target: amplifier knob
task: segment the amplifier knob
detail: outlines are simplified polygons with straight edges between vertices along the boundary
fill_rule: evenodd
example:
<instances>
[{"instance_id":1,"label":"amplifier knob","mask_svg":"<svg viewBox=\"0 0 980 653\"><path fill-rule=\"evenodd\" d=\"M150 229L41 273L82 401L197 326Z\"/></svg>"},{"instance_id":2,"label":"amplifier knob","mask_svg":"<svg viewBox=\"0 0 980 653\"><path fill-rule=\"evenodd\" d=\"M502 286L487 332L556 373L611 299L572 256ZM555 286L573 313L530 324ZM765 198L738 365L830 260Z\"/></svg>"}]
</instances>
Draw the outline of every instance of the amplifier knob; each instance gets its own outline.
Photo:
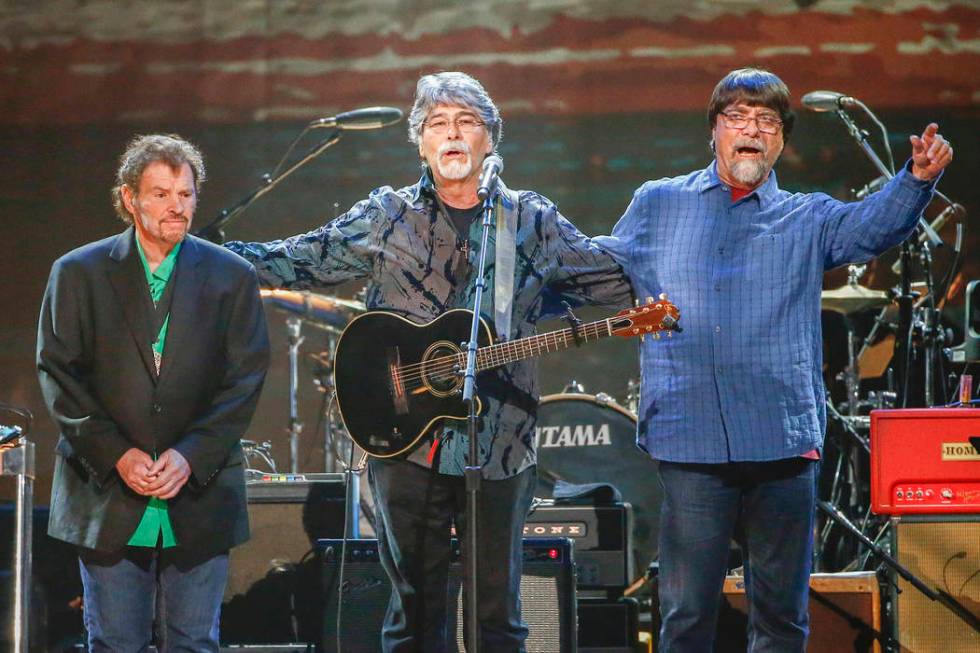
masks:
<instances>
[{"instance_id":1,"label":"amplifier knob","mask_svg":"<svg viewBox=\"0 0 980 653\"><path fill-rule=\"evenodd\" d=\"M944 488L941 490L941 494L942 498L951 500L953 497L953 491L949 488Z\"/></svg>"},{"instance_id":2,"label":"amplifier knob","mask_svg":"<svg viewBox=\"0 0 980 653\"><path fill-rule=\"evenodd\" d=\"M896 497L899 499L903 499L904 498L904 494L902 490L900 488L896 493Z\"/></svg>"},{"instance_id":3,"label":"amplifier knob","mask_svg":"<svg viewBox=\"0 0 980 653\"><path fill-rule=\"evenodd\" d=\"M923 497L923 492L922 490L918 490L915 494L916 498L922 499L921 498Z\"/></svg>"}]
</instances>

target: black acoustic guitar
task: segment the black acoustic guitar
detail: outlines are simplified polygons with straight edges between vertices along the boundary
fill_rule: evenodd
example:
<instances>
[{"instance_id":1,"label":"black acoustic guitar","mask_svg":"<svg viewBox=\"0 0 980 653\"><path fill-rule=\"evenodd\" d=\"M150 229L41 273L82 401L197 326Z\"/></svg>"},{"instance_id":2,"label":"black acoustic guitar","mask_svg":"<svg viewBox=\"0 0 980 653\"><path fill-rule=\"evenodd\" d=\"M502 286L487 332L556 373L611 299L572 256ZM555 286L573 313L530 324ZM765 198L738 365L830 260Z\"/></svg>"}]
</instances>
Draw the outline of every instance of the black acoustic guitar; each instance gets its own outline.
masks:
<instances>
[{"instance_id":1,"label":"black acoustic guitar","mask_svg":"<svg viewBox=\"0 0 980 653\"><path fill-rule=\"evenodd\" d=\"M471 310L458 309L449 311L426 324L420 325L389 312L375 311L360 315L349 323L337 343L334 362L334 379L340 413L351 439L367 453L377 457L391 457L408 450L440 419L466 420L468 412L462 397L463 378L460 372L466 367L466 350L460 343L468 341L472 317ZM614 335L628 337L650 334L658 338L661 331L679 331L677 308L663 296L661 300L621 311L612 317L526 338L494 344L489 326L481 320L476 365L477 373L524 359Z\"/></svg>"}]
</instances>

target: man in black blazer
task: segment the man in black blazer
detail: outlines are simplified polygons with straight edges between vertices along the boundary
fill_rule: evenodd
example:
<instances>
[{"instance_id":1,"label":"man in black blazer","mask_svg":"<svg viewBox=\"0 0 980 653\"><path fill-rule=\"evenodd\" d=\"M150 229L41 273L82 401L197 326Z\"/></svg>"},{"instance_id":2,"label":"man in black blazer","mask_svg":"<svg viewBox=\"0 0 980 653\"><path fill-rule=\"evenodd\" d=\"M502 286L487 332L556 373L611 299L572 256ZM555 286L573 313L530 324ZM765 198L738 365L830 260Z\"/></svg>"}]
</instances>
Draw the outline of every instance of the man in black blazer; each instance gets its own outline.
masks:
<instances>
[{"instance_id":1,"label":"man in black blazer","mask_svg":"<svg viewBox=\"0 0 980 653\"><path fill-rule=\"evenodd\" d=\"M253 414L268 365L269 343L253 266L228 251L188 234L204 174L202 157L194 146L176 136L153 135L136 137L122 157L113 194L118 215L131 226L121 234L80 247L54 262L42 306L37 349L39 376L46 402L59 427L48 534L78 546L84 591L85 619L91 651L143 651L151 643L154 618L157 622L156 642L159 650L218 651L218 616L228 570L228 549L248 539L248 531L241 438Z\"/></svg>"}]
</instances>

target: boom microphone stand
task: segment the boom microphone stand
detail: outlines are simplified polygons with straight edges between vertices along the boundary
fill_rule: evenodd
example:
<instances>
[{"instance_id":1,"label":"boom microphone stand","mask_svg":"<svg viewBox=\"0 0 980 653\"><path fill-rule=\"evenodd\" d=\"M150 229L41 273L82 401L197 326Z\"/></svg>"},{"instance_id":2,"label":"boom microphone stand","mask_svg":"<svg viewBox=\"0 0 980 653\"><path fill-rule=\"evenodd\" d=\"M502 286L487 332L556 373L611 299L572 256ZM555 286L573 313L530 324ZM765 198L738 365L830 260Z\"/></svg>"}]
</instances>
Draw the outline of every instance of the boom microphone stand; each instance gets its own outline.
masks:
<instances>
[{"instance_id":1,"label":"boom microphone stand","mask_svg":"<svg viewBox=\"0 0 980 653\"><path fill-rule=\"evenodd\" d=\"M825 501L819 501L818 505L826 514L856 537L876 555L892 569L928 598L933 601L938 601L976 631L980 633L980 620L951 595L939 588L932 589L853 525L838 509Z\"/></svg>"},{"instance_id":2,"label":"boom microphone stand","mask_svg":"<svg viewBox=\"0 0 980 653\"><path fill-rule=\"evenodd\" d=\"M389 107L370 107L345 112L335 116L311 121L293 141L273 172L262 175L262 183L251 193L231 207L222 210L216 218L195 233L199 236L220 244L224 242L223 226L243 212L255 201L273 189L281 181L339 141L344 131L370 130L384 127L399 122L403 115L401 110ZM315 146L292 165L280 172L282 165L300 139L310 130L319 128L329 128L334 130L328 137Z\"/></svg>"}]
</instances>

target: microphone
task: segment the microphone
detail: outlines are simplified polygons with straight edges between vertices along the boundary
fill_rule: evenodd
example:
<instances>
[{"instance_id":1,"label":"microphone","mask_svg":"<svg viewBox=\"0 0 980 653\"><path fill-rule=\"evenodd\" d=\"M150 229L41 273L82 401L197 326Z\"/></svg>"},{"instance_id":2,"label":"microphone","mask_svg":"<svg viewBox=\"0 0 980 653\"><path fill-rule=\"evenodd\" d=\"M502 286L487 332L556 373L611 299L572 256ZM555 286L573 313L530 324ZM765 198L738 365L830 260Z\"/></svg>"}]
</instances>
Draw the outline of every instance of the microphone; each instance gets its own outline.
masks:
<instances>
[{"instance_id":1,"label":"microphone","mask_svg":"<svg viewBox=\"0 0 980 653\"><path fill-rule=\"evenodd\" d=\"M495 193L500 174L504 167L502 158L496 154L491 154L484 159L479 180L477 195L480 200L485 200L490 196Z\"/></svg>"},{"instance_id":2,"label":"microphone","mask_svg":"<svg viewBox=\"0 0 980 653\"><path fill-rule=\"evenodd\" d=\"M381 128L396 123L402 119L404 113L397 108L389 107L368 107L344 112L332 117L317 119L309 123L309 128L334 128L342 130L367 130Z\"/></svg>"},{"instance_id":3,"label":"microphone","mask_svg":"<svg viewBox=\"0 0 980 653\"><path fill-rule=\"evenodd\" d=\"M802 98L802 104L809 109L818 112L833 111L839 109L852 108L856 108L860 106L860 102L854 98L837 92L824 90L818 90L805 94Z\"/></svg>"}]
</instances>

